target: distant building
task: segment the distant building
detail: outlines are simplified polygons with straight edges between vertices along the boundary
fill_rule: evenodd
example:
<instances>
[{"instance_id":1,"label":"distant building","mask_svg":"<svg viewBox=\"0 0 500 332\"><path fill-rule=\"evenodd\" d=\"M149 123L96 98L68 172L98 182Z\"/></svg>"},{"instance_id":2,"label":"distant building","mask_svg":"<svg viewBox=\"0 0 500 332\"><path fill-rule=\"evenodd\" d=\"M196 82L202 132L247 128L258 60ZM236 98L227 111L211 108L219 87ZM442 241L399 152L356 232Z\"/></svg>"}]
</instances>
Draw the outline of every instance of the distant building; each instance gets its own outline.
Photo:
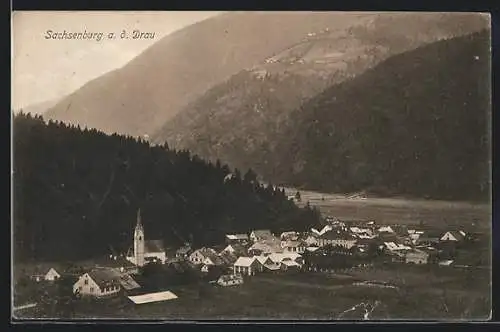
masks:
<instances>
[{"instance_id":1,"label":"distant building","mask_svg":"<svg viewBox=\"0 0 500 332\"><path fill-rule=\"evenodd\" d=\"M405 263L422 264L426 264L428 263L429 255L427 252L419 250L411 250L413 251L408 251L405 256Z\"/></svg>"},{"instance_id":2,"label":"distant building","mask_svg":"<svg viewBox=\"0 0 500 332\"><path fill-rule=\"evenodd\" d=\"M144 266L147 262L152 261L158 261L164 264L166 260L166 253L164 245L162 240L145 240L144 229L141 220L140 208L137 214L137 224L135 228L134 235L134 239L133 250L127 254L126 259L138 266Z\"/></svg>"},{"instance_id":3,"label":"distant building","mask_svg":"<svg viewBox=\"0 0 500 332\"><path fill-rule=\"evenodd\" d=\"M225 252L233 254L239 256L246 256L247 254L247 248L244 246L240 244L229 244L222 250L220 254L224 253Z\"/></svg>"},{"instance_id":4,"label":"distant building","mask_svg":"<svg viewBox=\"0 0 500 332\"><path fill-rule=\"evenodd\" d=\"M296 240L284 240L286 241L281 241L281 247L283 248L284 252L295 252L300 254L305 252L307 245L304 241Z\"/></svg>"},{"instance_id":5,"label":"distant building","mask_svg":"<svg viewBox=\"0 0 500 332\"><path fill-rule=\"evenodd\" d=\"M184 246L176 250L176 252L175 257L179 259L184 259L188 258L192 251L191 247L188 245L184 245Z\"/></svg>"}]
</instances>

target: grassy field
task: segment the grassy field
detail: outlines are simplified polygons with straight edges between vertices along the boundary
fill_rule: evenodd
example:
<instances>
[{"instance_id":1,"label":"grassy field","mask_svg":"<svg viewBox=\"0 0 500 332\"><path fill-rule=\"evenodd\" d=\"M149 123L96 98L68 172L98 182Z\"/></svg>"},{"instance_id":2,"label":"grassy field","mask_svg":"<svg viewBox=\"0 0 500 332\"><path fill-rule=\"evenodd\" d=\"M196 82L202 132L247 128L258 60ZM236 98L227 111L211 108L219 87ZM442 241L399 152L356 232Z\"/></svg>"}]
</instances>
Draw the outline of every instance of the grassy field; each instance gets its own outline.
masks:
<instances>
[{"instance_id":1,"label":"grassy field","mask_svg":"<svg viewBox=\"0 0 500 332\"><path fill-rule=\"evenodd\" d=\"M77 319L99 318L114 319L208 320L247 319L328 320L344 319L361 320L366 310L358 308L349 312L349 309L361 303L372 304L379 303L368 318L373 320L402 319L429 320L469 320L473 319L484 320L488 318L490 311L490 270L468 270L422 266L387 266L382 268L355 269L343 275L304 273L293 275L258 275L247 279L243 285L230 287L219 287L206 284L170 288L179 298L168 302L149 304L135 305L124 297L100 303L77 302L70 318ZM352 285L355 281L388 281L395 288L382 288ZM30 315L29 311L24 311L23 315Z\"/></svg>"},{"instance_id":2,"label":"grassy field","mask_svg":"<svg viewBox=\"0 0 500 332\"><path fill-rule=\"evenodd\" d=\"M300 191L302 200L301 205L308 203L313 206L318 207L323 214L337 217L342 220L374 220L379 224L418 224L421 220L429 225L444 226L462 226L469 225L474 221L482 228L487 230L491 229L491 206L487 204L475 204L464 202L456 202L394 198L380 198L350 199L343 195L333 194L328 194L306 191ZM285 189L288 195L294 195L297 190L291 189Z\"/></svg>"}]
</instances>

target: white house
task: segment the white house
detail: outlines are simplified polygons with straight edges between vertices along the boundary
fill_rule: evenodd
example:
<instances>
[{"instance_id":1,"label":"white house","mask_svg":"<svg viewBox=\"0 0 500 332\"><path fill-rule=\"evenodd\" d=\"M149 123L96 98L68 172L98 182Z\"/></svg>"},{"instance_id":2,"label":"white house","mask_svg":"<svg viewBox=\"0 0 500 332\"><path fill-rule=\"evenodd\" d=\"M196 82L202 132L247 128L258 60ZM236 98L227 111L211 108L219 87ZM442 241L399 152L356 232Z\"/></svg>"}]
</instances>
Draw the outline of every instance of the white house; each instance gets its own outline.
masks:
<instances>
[{"instance_id":1,"label":"white house","mask_svg":"<svg viewBox=\"0 0 500 332\"><path fill-rule=\"evenodd\" d=\"M250 239L254 242L261 241L270 240L274 238L270 230L253 230L250 235Z\"/></svg>"},{"instance_id":2,"label":"white house","mask_svg":"<svg viewBox=\"0 0 500 332\"><path fill-rule=\"evenodd\" d=\"M141 221L140 208L137 215L137 222L134 233L134 240L133 249L128 252L126 259L132 263L138 266L144 266L147 262L154 261L158 261L164 264L166 260L166 253L164 245L162 240L145 240L144 228Z\"/></svg>"},{"instance_id":3,"label":"white house","mask_svg":"<svg viewBox=\"0 0 500 332\"><path fill-rule=\"evenodd\" d=\"M73 286L73 292L82 296L104 297L111 296L115 295L119 293L121 289L120 283L115 274L111 273L106 269L96 269L82 275L75 283Z\"/></svg>"},{"instance_id":4,"label":"white house","mask_svg":"<svg viewBox=\"0 0 500 332\"><path fill-rule=\"evenodd\" d=\"M295 252L300 254L304 253L307 246L305 242L297 240L284 240L286 241L281 241L281 247L283 248L284 252Z\"/></svg>"},{"instance_id":5,"label":"white house","mask_svg":"<svg viewBox=\"0 0 500 332\"><path fill-rule=\"evenodd\" d=\"M251 276L255 274L259 269L260 264L258 260L252 257L239 257L233 266L233 273L235 274L239 274Z\"/></svg>"},{"instance_id":6,"label":"white house","mask_svg":"<svg viewBox=\"0 0 500 332\"><path fill-rule=\"evenodd\" d=\"M44 279L47 281L55 281L59 279L60 279L61 275L53 268L50 268L48 272L45 274Z\"/></svg>"},{"instance_id":7,"label":"white house","mask_svg":"<svg viewBox=\"0 0 500 332\"><path fill-rule=\"evenodd\" d=\"M347 232L341 231L332 231L322 234L318 239L318 245L321 246L331 245L336 246L341 246L350 249L356 244L357 240L353 235Z\"/></svg>"},{"instance_id":8,"label":"white house","mask_svg":"<svg viewBox=\"0 0 500 332\"><path fill-rule=\"evenodd\" d=\"M189 255L189 261L195 265L197 265L202 264L205 259L210 256L217 256L217 252L213 249L204 247L199 249L198 249L193 252Z\"/></svg>"}]
</instances>

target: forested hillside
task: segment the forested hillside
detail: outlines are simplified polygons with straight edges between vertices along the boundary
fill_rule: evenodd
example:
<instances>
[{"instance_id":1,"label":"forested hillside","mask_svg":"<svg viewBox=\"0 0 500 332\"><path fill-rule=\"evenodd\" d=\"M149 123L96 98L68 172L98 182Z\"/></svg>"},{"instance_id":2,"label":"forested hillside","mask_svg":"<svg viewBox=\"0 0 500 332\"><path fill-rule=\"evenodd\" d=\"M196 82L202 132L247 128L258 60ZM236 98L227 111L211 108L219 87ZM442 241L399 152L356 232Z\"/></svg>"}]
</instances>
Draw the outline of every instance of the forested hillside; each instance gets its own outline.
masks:
<instances>
[{"instance_id":1,"label":"forested hillside","mask_svg":"<svg viewBox=\"0 0 500 332\"><path fill-rule=\"evenodd\" d=\"M438 42L391 58L364 74L342 84L331 87L305 104L289 118L284 130L276 134L279 138L270 153L264 153L263 159L268 158L274 160L258 170L269 178L304 187L337 192L365 190L385 195L392 194L443 199L474 200L488 200L490 196L490 133L489 120L491 113L490 35L488 31Z\"/></svg>"},{"instance_id":2,"label":"forested hillside","mask_svg":"<svg viewBox=\"0 0 500 332\"><path fill-rule=\"evenodd\" d=\"M228 166L204 161L186 151L173 151L165 145L152 147L147 142L128 137L116 135L109 136L96 130L84 130L57 122L45 123L41 116L32 116L21 113L13 117L14 143L14 252L17 259L37 259L42 260L86 258L107 253L110 246L118 250L125 250L131 244L137 209L141 208L147 239L165 239L167 246L174 246L189 240L196 245L209 245L222 241L226 232L245 232L254 228L269 228L275 231L294 229L307 229L318 221L318 212L308 208L300 209L287 199L283 191L272 186L262 186L255 180L256 176L251 170L242 174L237 170L231 171Z\"/></svg>"}]
</instances>

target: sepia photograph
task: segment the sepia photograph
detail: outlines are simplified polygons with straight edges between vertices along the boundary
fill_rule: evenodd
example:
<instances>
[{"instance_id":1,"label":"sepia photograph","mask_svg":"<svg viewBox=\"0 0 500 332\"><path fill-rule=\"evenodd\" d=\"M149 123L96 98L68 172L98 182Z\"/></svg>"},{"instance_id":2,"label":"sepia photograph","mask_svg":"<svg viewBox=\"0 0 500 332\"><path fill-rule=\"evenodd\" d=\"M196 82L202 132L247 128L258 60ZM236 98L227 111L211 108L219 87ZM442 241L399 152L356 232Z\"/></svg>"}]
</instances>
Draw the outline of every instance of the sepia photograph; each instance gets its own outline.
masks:
<instances>
[{"instance_id":1,"label":"sepia photograph","mask_svg":"<svg viewBox=\"0 0 500 332\"><path fill-rule=\"evenodd\" d=\"M16 11L11 13L11 147L11 320L16 321L148 320L165 321L489 321L492 315L491 80L491 21L489 13L470 12L184 11Z\"/></svg>"}]
</instances>

